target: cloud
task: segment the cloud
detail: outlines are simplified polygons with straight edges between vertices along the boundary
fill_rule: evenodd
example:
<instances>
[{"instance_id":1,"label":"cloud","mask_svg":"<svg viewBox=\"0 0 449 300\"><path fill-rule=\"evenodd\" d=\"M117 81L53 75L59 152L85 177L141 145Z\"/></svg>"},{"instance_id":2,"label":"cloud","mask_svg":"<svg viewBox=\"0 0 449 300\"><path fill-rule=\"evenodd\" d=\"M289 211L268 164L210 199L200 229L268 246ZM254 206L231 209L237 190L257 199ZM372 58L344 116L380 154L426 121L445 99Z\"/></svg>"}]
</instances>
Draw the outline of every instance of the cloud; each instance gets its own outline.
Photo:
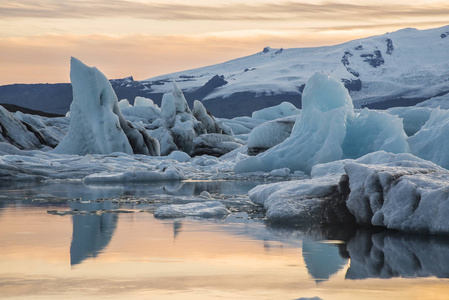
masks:
<instances>
[{"instance_id":1,"label":"cloud","mask_svg":"<svg viewBox=\"0 0 449 300\"><path fill-rule=\"evenodd\" d=\"M0 18L72 18L76 19L95 18L108 18L129 17L141 19L162 20L204 20L225 21L234 20L257 21L273 21L303 19L315 20L319 19L334 20L341 19L345 20L392 19L411 17L449 17L449 3L443 2L431 4L416 0L414 4L401 4L397 2L388 4L371 1L361 4L345 3L330 1L319 3L308 3L297 1L286 1L278 3L264 3L256 4L238 3L197 5L176 3L153 3L135 2L127 0L112 0L108 1L96 0L79 0L75 1L43 0L39 1L31 0L0 0Z\"/></svg>"}]
</instances>

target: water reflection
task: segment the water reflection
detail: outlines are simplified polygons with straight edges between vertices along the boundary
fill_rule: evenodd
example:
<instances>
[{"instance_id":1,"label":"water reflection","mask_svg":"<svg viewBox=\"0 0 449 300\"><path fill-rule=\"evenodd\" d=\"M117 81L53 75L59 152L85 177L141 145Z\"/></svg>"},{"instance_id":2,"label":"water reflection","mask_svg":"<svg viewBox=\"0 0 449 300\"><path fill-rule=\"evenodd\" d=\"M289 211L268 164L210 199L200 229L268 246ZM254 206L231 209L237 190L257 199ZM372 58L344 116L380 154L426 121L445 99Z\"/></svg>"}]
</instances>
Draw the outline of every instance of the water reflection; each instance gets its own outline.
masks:
<instances>
[{"instance_id":1,"label":"water reflection","mask_svg":"<svg viewBox=\"0 0 449 300\"><path fill-rule=\"evenodd\" d=\"M182 231L182 222L176 221L174 221L173 224L173 238L176 239L181 231Z\"/></svg>"},{"instance_id":2,"label":"water reflection","mask_svg":"<svg viewBox=\"0 0 449 300\"><path fill-rule=\"evenodd\" d=\"M311 239L310 237L303 238L302 251L304 261L309 274L317 282L326 281L334 274L346 266L348 260L340 255L338 247L335 245L330 243L326 243Z\"/></svg>"},{"instance_id":3,"label":"water reflection","mask_svg":"<svg viewBox=\"0 0 449 300\"><path fill-rule=\"evenodd\" d=\"M92 214L72 215L73 227L72 241L70 248L70 262L72 266L80 263L89 257L95 257L109 244L116 229L118 220L117 214L104 213L102 214ZM93 203L78 203L72 202L69 207L73 210L86 211L90 211L110 209L114 208L111 202Z\"/></svg>"},{"instance_id":4,"label":"water reflection","mask_svg":"<svg viewBox=\"0 0 449 300\"><path fill-rule=\"evenodd\" d=\"M328 280L341 269L345 268L349 259L350 263L345 275L345 279L359 279L404 277L409 278L428 277L449 278L449 237L411 234L387 230L340 227L303 228L299 229L268 225L272 234L279 237L288 238L300 238L302 242L302 254L309 275L317 282Z\"/></svg>"},{"instance_id":5,"label":"water reflection","mask_svg":"<svg viewBox=\"0 0 449 300\"><path fill-rule=\"evenodd\" d=\"M449 237L415 235L389 231L375 232L363 230L359 230L347 243L345 247L351 259L350 266L346 274L347 279L387 278L398 277L426 277L435 276L439 278L449 278Z\"/></svg>"}]
</instances>

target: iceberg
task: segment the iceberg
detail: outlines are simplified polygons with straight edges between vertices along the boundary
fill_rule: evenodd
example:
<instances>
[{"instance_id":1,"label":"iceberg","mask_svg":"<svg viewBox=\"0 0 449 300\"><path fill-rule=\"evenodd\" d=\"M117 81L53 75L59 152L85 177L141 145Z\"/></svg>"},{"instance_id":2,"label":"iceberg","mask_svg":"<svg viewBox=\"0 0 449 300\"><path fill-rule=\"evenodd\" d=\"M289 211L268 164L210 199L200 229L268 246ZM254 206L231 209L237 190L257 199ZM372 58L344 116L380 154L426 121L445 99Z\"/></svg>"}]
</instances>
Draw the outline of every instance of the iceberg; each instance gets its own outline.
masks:
<instances>
[{"instance_id":1,"label":"iceberg","mask_svg":"<svg viewBox=\"0 0 449 300\"><path fill-rule=\"evenodd\" d=\"M349 210L356 218L357 223L364 225L370 225L410 232L449 234L449 221L446 217L449 213L449 191L448 187L449 177L449 172L429 162L426 168L419 167L376 165L366 165L358 163L346 163L344 167L349 179L350 193L346 203Z\"/></svg>"},{"instance_id":2,"label":"iceberg","mask_svg":"<svg viewBox=\"0 0 449 300\"><path fill-rule=\"evenodd\" d=\"M352 100L347 90L342 83L325 74L317 72L308 80L302 96L303 106L302 111L297 119L290 136L281 143L258 155L238 162L233 170L237 173L263 171L268 172L274 169L287 167L294 171L301 171L310 174L313 166L322 163L332 162L344 158L356 158L374 151L383 150L395 153L410 152L401 121L397 116L393 116L386 113L371 111L367 109L355 114Z\"/></svg>"},{"instance_id":3,"label":"iceberg","mask_svg":"<svg viewBox=\"0 0 449 300\"><path fill-rule=\"evenodd\" d=\"M166 156L173 151L180 150L192 156L207 154L215 156L220 156L242 146L244 142L232 136L233 132L229 127L222 123L217 121L213 116L208 113L203 105L200 101L195 100L193 111L189 109L186 99L176 83L177 82L173 82L173 92L164 95L162 101L161 108L161 112L163 123L163 127L159 134L159 138L161 146L161 153Z\"/></svg>"},{"instance_id":4,"label":"iceberg","mask_svg":"<svg viewBox=\"0 0 449 300\"><path fill-rule=\"evenodd\" d=\"M150 137L144 129L134 126L125 120L118 105L118 100L107 77L96 68L87 66L77 59L72 57L70 74L73 90L73 100L70 110L71 121L68 133L61 142L53 151L54 153L83 155L88 154L106 154L116 152L123 152L129 154L137 154L160 155L158 140Z\"/></svg>"},{"instance_id":5,"label":"iceberg","mask_svg":"<svg viewBox=\"0 0 449 300\"><path fill-rule=\"evenodd\" d=\"M263 205L266 210L266 217L273 222L293 222L297 224L307 225L325 223L357 224L377 226L409 232L441 234L449 234L449 221L446 217L449 213L449 171L433 163L409 154L394 154L381 151L364 156L355 160L348 159L315 166L312 171L312 178L298 181L291 181L260 185L249 191L250 199L254 202Z\"/></svg>"}]
</instances>

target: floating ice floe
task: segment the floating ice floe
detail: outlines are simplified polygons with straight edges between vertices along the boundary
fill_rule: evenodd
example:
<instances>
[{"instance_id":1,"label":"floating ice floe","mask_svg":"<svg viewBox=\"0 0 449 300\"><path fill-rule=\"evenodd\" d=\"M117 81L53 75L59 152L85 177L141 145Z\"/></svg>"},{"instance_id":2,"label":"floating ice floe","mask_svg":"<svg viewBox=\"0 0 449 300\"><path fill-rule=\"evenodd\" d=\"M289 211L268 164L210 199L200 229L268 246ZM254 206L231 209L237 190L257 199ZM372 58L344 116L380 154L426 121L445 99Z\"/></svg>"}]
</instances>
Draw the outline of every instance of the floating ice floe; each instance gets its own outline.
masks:
<instances>
[{"instance_id":1,"label":"floating ice floe","mask_svg":"<svg viewBox=\"0 0 449 300\"><path fill-rule=\"evenodd\" d=\"M201 202L185 204L179 204L165 205L157 208L153 215L157 218L180 218L189 216L192 217L211 218L227 216L230 212L221 202L215 201L204 201L206 202Z\"/></svg>"},{"instance_id":2,"label":"floating ice floe","mask_svg":"<svg viewBox=\"0 0 449 300\"><path fill-rule=\"evenodd\" d=\"M141 182L139 183L145 182L181 180L187 179L186 178L183 173L177 169L173 167L168 167L165 171L161 172L157 171L147 171L143 170L135 171L130 171L118 173L113 173L109 172L103 173L97 173L89 175L84 178L84 183L112 183Z\"/></svg>"}]
</instances>

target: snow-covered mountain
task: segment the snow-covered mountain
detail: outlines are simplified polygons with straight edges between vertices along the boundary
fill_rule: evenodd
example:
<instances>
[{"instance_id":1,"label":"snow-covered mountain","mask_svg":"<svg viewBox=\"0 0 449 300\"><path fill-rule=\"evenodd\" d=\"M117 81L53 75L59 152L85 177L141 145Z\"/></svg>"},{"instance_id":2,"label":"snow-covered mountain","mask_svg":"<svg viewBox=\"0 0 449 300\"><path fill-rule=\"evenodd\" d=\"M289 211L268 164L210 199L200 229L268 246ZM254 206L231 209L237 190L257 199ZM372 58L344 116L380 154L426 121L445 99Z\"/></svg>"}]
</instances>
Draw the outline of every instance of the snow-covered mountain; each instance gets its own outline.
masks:
<instances>
[{"instance_id":1,"label":"snow-covered mountain","mask_svg":"<svg viewBox=\"0 0 449 300\"><path fill-rule=\"evenodd\" d=\"M210 66L151 78L143 82L150 84L153 92L164 93L170 90L172 80L176 81L187 96L195 94L214 114L216 105L227 107L228 104L242 106L242 102L251 102L256 109L261 108L257 103L277 102L279 99L299 101L305 82L316 71L322 71L342 80L350 91L356 107L367 106L383 108L399 105L409 106L429 98L449 92L449 25L438 29L422 30L408 28L378 36L360 39L333 46L312 48L274 49L267 47L260 52L253 55ZM232 106L233 111L240 108Z\"/></svg>"},{"instance_id":2,"label":"snow-covered mountain","mask_svg":"<svg viewBox=\"0 0 449 300\"><path fill-rule=\"evenodd\" d=\"M201 100L206 108L215 116L232 118L236 116L249 115L254 111L286 101L301 107L301 95L306 81L316 71L321 71L342 80L350 91L355 107L387 108L397 106L410 106L436 96L441 96L449 92L449 25L438 29L420 30L409 28L386 34L352 41L339 45L313 48L275 49L267 47L258 53L219 64L160 76L141 81L135 81L131 77L120 80L110 80L119 99L127 98L132 105L135 96L151 98L159 105L164 94L172 90L172 80L177 81L191 107L195 100ZM0 103L8 103L46 112L64 114L68 111L72 98L70 84L42 84L40 85L16 85L0 86Z\"/></svg>"}]
</instances>

